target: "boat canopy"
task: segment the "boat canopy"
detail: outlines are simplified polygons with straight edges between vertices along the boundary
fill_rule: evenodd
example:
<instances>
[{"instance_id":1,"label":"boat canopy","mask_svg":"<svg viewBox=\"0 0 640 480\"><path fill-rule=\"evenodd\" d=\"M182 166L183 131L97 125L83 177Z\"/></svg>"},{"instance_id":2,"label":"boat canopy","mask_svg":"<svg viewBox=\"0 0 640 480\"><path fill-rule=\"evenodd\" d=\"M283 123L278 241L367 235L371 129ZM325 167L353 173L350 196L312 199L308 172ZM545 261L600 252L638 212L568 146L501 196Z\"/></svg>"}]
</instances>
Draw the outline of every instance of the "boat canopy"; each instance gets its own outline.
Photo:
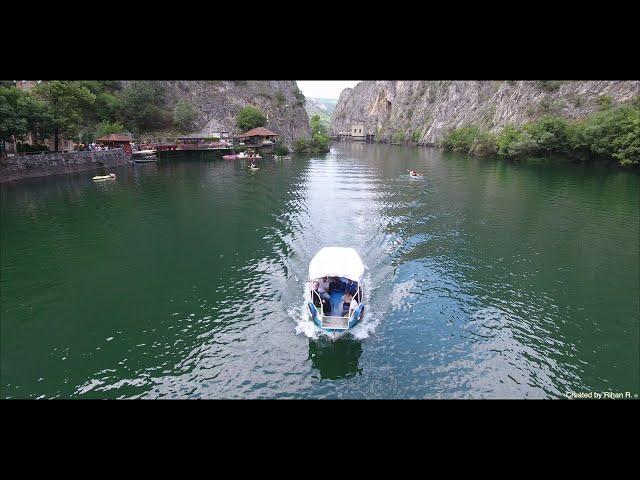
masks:
<instances>
[{"instance_id":1,"label":"boat canopy","mask_svg":"<svg viewBox=\"0 0 640 480\"><path fill-rule=\"evenodd\" d=\"M309 278L312 280L326 276L345 277L353 281L361 283L365 268L361 259L356 250L352 248L336 247L323 247L315 256L311 261L309 267Z\"/></svg>"}]
</instances>

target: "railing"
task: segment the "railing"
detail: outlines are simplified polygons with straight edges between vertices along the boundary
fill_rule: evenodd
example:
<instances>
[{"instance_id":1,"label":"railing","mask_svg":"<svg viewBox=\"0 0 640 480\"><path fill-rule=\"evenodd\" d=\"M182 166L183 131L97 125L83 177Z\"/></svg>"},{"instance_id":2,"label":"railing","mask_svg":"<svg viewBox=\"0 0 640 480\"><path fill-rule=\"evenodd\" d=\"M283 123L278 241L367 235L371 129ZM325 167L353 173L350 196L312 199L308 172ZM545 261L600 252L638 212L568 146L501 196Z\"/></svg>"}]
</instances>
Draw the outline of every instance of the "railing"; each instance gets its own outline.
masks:
<instances>
[{"instance_id":1,"label":"railing","mask_svg":"<svg viewBox=\"0 0 640 480\"><path fill-rule=\"evenodd\" d=\"M358 284L358 288L356 292L351 298L356 300L359 306L354 309L350 307L348 310L348 315L344 316L338 316L330 315L329 317L337 320L339 319L346 320L346 327L329 326L326 328L344 329L348 329L350 320L352 316L362 303L362 299L364 298L364 290L360 283ZM322 299L318 292L313 288L313 281L306 281L310 284L311 298L313 304L313 295L315 294L319 301L320 307L318 311L320 315L320 320L321 328L325 328L324 325L324 309Z\"/></svg>"}]
</instances>

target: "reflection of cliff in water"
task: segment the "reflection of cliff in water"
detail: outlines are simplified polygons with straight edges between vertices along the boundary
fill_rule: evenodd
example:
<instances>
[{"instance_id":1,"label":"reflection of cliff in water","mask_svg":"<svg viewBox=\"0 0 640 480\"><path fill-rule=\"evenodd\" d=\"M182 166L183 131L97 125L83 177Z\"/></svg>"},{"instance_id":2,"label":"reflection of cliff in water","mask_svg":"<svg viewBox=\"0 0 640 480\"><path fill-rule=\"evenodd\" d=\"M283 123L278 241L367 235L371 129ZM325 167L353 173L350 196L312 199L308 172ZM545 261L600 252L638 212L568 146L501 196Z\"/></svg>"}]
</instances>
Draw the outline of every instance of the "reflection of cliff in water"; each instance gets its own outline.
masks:
<instances>
[{"instance_id":1,"label":"reflection of cliff in water","mask_svg":"<svg viewBox=\"0 0 640 480\"><path fill-rule=\"evenodd\" d=\"M356 340L348 338L343 338L336 341L332 341L324 339L315 340L309 339L309 358L312 362L312 366L320 372L320 379L334 379L349 378L357 374L361 374L362 370L358 365L359 359L362 353L362 347L360 342Z\"/></svg>"}]
</instances>

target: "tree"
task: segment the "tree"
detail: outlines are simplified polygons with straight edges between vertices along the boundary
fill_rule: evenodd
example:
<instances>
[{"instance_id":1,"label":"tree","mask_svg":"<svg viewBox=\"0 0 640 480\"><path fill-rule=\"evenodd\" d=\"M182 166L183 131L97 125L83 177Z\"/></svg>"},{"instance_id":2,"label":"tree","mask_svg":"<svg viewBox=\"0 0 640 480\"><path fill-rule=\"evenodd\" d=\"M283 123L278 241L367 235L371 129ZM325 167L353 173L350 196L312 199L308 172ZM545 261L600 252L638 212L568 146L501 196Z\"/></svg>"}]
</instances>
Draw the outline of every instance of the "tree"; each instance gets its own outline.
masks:
<instances>
[{"instance_id":1,"label":"tree","mask_svg":"<svg viewBox=\"0 0 640 480\"><path fill-rule=\"evenodd\" d=\"M546 151L548 156L552 152L560 152L564 151L567 145L567 122L564 118L558 117L546 116L535 122L524 126L524 129L530 134L532 139L537 143L539 149Z\"/></svg>"},{"instance_id":2,"label":"tree","mask_svg":"<svg viewBox=\"0 0 640 480\"><path fill-rule=\"evenodd\" d=\"M34 93L45 101L51 114L54 137L55 138L54 149L57 153L59 144L59 139L60 135L72 136L76 135L82 123L83 118L82 111L89 105L95 102L95 95L90 92L87 88L74 81L57 81L51 81L43 82L34 88Z\"/></svg>"},{"instance_id":3,"label":"tree","mask_svg":"<svg viewBox=\"0 0 640 480\"><path fill-rule=\"evenodd\" d=\"M18 100L18 109L20 113L26 121L26 130L33 135L33 142L37 145L41 139L49 137L54 132L54 119L46 104L24 91L24 95Z\"/></svg>"},{"instance_id":4,"label":"tree","mask_svg":"<svg viewBox=\"0 0 640 480\"><path fill-rule=\"evenodd\" d=\"M479 132L479 128L475 126L464 126L450 130L444 137L441 142L442 147L450 150L468 153L473 145L475 139Z\"/></svg>"},{"instance_id":5,"label":"tree","mask_svg":"<svg viewBox=\"0 0 640 480\"><path fill-rule=\"evenodd\" d=\"M104 121L97 125L95 134L95 138L100 138L107 135L115 133L121 133L125 130L123 125L118 122L114 122Z\"/></svg>"},{"instance_id":6,"label":"tree","mask_svg":"<svg viewBox=\"0 0 640 480\"><path fill-rule=\"evenodd\" d=\"M327 129L321 119L319 115L313 115L310 124L312 132L312 146L315 151L320 151L324 152L329 150L329 137L327 133Z\"/></svg>"},{"instance_id":7,"label":"tree","mask_svg":"<svg viewBox=\"0 0 640 480\"><path fill-rule=\"evenodd\" d=\"M187 132L195 129L198 116L197 112L190 103L180 100L176 104L173 117L175 125L181 130Z\"/></svg>"},{"instance_id":8,"label":"tree","mask_svg":"<svg viewBox=\"0 0 640 480\"><path fill-rule=\"evenodd\" d=\"M122 90L116 93L121 102L122 120L127 128L135 132L153 130L167 127L174 121L170 112L166 111L163 107L164 95L164 89L160 83L151 81L134 81L129 84Z\"/></svg>"},{"instance_id":9,"label":"tree","mask_svg":"<svg viewBox=\"0 0 640 480\"><path fill-rule=\"evenodd\" d=\"M18 103L20 96L20 92L16 87L0 88L0 140L7 141L12 141L14 137L20 137L27 132L27 123L25 118L19 113Z\"/></svg>"},{"instance_id":10,"label":"tree","mask_svg":"<svg viewBox=\"0 0 640 480\"><path fill-rule=\"evenodd\" d=\"M293 93L296 99L296 103L300 106L304 106L306 102L306 98L302 92L296 84L295 88Z\"/></svg>"},{"instance_id":11,"label":"tree","mask_svg":"<svg viewBox=\"0 0 640 480\"><path fill-rule=\"evenodd\" d=\"M313 153L321 153L328 152L330 148L329 149L330 138L327 133L327 127L323 124L319 115L313 115L310 122L311 130L311 138L307 139L301 138L296 140L294 146L294 150L298 152Z\"/></svg>"},{"instance_id":12,"label":"tree","mask_svg":"<svg viewBox=\"0 0 640 480\"><path fill-rule=\"evenodd\" d=\"M266 118L260 109L252 106L246 106L239 111L236 117L236 125L244 131L263 126L266 124Z\"/></svg>"}]
</instances>

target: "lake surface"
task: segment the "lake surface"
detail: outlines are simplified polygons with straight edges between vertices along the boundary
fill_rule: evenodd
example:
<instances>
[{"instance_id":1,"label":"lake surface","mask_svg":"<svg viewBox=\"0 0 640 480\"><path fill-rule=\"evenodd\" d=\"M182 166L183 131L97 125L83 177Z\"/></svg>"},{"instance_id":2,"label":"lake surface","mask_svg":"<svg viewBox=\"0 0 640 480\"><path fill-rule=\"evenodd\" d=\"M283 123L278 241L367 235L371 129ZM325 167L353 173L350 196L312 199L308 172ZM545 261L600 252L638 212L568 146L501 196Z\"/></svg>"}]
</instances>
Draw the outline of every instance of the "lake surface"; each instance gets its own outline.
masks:
<instances>
[{"instance_id":1,"label":"lake surface","mask_svg":"<svg viewBox=\"0 0 640 480\"><path fill-rule=\"evenodd\" d=\"M179 160L116 168L117 182L93 183L91 172L2 184L0 214L0 397L10 398L563 398L567 392L607 391L639 393L640 176L637 172L548 161L510 162L492 159L474 159L429 148L337 143L327 155L260 160L260 171L250 172L245 161ZM324 245L355 246L366 265L367 316L350 336L333 343L322 336L306 316L303 294L308 265L314 254ZM415 180L406 171L412 167L427 174Z\"/></svg>"}]
</instances>

